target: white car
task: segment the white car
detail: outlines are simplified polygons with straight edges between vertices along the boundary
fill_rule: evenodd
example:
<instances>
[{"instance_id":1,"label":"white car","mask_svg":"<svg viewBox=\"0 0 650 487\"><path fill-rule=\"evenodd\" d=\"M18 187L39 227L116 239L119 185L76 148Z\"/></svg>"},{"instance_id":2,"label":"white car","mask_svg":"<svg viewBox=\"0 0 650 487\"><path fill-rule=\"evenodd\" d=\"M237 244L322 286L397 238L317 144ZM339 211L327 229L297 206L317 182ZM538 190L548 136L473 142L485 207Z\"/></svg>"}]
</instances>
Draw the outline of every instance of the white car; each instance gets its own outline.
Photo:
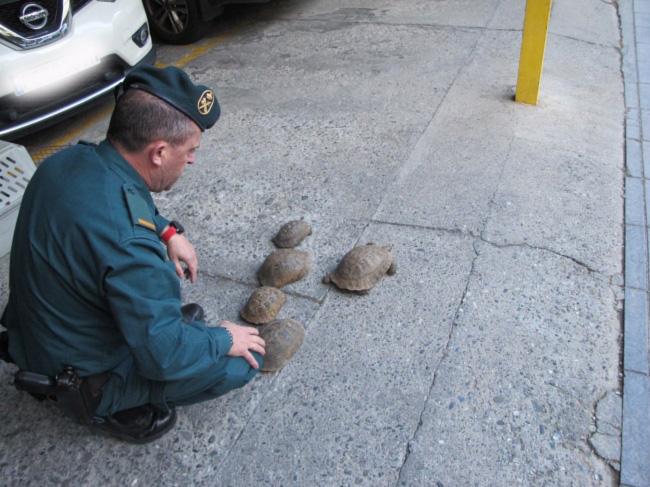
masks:
<instances>
[{"instance_id":1,"label":"white car","mask_svg":"<svg viewBox=\"0 0 650 487\"><path fill-rule=\"evenodd\" d=\"M146 16L141 0L0 0L0 139L12 140L61 119L99 97L114 90L123 80L127 72L140 63L153 63L154 55Z\"/></svg>"}]
</instances>

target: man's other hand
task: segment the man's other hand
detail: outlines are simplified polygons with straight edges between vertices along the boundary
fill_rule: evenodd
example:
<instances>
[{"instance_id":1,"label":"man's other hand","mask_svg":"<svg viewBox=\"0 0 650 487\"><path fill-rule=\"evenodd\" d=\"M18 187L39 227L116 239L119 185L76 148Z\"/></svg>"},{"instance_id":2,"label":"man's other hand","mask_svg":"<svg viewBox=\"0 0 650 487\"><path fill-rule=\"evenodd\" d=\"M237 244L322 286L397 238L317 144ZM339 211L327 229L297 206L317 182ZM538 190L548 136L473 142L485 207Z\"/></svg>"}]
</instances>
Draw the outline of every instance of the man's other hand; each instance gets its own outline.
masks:
<instances>
[{"instance_id":1,"label":"man's other hand","mask_svg":"<svg viewBox=\"0 0 650 487\"><path fill-rule=\"evenodd\" d=\"M176 234L171 237L167 244L167 252L170 259L175 265L177 275L181 280L185 276L181 262L185 263L189 272L189 278L192 283L195 283L198 275L198 259L194 247L184 235Z\"/></svg>"},{"instance_id":2,"label":"man's other hand","mask_svg":"<svg viewBox=\"0 0 650 487\"><path fill-rule=\"evenodd\" d=\"M223 320L219 325L225 328L231 333L233 344L227 355L237 357L243 357L253 368L258 369L259 365L250 351L259 352L263 357L265 354L265 342L259 335L259 331L255 328L238 325L229 321Z\"/></svg>"}]
</instances>

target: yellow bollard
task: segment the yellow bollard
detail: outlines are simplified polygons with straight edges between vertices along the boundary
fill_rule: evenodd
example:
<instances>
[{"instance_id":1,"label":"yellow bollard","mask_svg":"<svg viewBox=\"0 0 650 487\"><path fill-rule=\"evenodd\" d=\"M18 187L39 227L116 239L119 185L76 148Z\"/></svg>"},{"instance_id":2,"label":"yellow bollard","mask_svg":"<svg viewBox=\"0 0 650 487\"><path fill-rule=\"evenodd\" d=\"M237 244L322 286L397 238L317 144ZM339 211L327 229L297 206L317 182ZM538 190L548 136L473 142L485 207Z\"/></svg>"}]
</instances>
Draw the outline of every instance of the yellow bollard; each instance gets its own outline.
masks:
<instances>
[{"instance_id":1,"label":"yellow bollard","mask_svg":"<svg viewBox=\"0 0 650 487\"><path fill-rule=\"evenodd\" d=\"M527 0L520 56L519 68L515 100L521 103L536 105L538 101L541 78L551 7L552 0Z\"/></svg>"}]
</instances>

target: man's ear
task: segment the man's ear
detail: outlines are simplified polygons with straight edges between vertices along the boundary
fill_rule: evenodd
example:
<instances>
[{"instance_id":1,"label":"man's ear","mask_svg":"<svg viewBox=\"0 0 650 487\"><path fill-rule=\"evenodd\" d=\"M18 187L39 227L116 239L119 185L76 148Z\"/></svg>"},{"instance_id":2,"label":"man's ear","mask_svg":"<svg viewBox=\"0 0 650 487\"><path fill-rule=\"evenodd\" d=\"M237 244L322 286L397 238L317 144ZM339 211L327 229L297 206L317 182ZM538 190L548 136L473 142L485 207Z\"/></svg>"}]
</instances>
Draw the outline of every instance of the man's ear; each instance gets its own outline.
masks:
<instances>
[{"instance_id":1,"label":"man's ear","mask_svg":"<svg viewBox=\"0 0 650 487\"><path fill-rule=\"evenodd\" d=\"M158 167L162 166L162 164L167 154L168 144L164 141L154 141L149 144L147 148L147 155L149 162Z\"/></svg>"}]
</instances>

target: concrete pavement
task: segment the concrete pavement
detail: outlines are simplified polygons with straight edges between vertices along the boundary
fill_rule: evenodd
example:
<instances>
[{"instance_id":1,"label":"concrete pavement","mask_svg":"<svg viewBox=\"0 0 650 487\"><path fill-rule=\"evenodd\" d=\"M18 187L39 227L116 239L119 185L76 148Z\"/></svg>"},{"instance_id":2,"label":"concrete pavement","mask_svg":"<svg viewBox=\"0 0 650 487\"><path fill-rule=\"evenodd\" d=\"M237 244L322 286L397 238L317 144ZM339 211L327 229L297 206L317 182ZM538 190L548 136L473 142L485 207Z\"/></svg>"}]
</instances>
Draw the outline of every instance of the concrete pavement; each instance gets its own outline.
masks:
<instances>
[{"instance_id":1,"label":"concrete pavement","mask_svg":"<svg viewBox=\"0 0 650 487\"><path fill-rule=\"evenodd\" d=\"M624 128L625 110L617 5L595 0L557 0L553 8L540 103L536 108L513 103L524 2L517 0L400 1L285 0L245 9L218 21L216 28L228 31L225 41L186 68L197 81L217 87L224 114L216 128L205 134L197 165L188 168L178 186L157 198L161 212L183 221L200 254L201 283L184 286L185 298L203 303L211 319L234 319L255 285L255 271L273 247L270 240L283 221L305 217L315 230L302 246L315 254L315 268L306 279L286 288L291 297L281 315L302 320L308 329L304 345L287 367L217 401L180 409L178 428L153 444L137 447L94 436L10 386L12 367L2 366L0 477L12 484L227 485L615 485L619 480L622 369ZM400 269L365 297L341 294L319 282L352 245L369 241L392 244ZM6 300L7 258L0 260L3 296ZM100 123L84 136L99 141L106 126Z\"/></svg>"}]
</instances>

